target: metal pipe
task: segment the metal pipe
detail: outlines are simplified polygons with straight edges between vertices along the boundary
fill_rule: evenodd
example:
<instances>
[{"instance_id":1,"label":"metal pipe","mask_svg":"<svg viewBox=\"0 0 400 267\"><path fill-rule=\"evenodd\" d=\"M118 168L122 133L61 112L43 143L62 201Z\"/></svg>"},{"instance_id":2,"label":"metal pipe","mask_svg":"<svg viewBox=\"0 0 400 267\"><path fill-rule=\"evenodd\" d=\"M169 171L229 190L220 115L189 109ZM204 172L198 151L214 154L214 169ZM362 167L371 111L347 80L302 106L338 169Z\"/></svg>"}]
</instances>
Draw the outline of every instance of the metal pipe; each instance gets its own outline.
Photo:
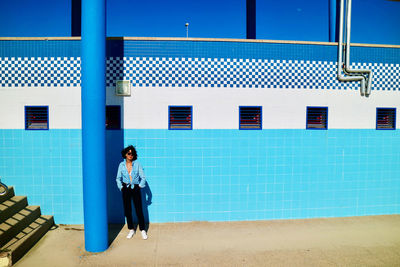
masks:
<instances>
[{"instance_id":1,"label":"metal pipe","mask_svg":"<svg viewBox=\"0 0 400 267\"><path fill-rule=\"evenodd\" d=\"M344 0L340 0L340 12L339 31L338 52L338 67L337 76L339 81L345 81L343 82L350 81L361 81L361 85L360 90L361 95L364 95L365 91L365 80L364 76L349 76L347 77L342 74L343 70L343 26Z\"/></svg>"},{"instance_id":2,"label":"metal pipe","mask_svg":"<svg viewBox=\"0 0 400 267\"><path fill-rule=\"evenodd\" d=\"M363 76L367 85L367 87L365 91L365 96L369 96L371 90L372 72L371 70L365 69L351 69L350 66L350 47L351 25L351 18L352 0L347 0L346 19L346 41L345 58L344 71L350 75L355 74L366 74L367 72L368 76L367 77Z\"/></svg>"}]
</instances>

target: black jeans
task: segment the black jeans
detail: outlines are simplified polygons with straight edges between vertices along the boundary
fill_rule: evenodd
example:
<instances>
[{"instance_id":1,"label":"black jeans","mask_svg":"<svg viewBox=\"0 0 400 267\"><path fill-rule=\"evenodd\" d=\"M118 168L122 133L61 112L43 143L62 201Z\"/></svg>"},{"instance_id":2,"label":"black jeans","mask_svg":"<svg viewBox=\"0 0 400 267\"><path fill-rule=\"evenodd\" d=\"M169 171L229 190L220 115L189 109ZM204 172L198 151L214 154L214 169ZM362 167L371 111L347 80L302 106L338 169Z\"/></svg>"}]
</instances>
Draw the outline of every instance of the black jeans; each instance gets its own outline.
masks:
<instances>
[{"instance_id":1,"label":"black jeans","mask_svg":"<svg viewBox=\"0 0 400 267\"><path fill-rule=\"evenodd\" d=\"M145 230L145 226L143 213L142 208L142 203L140 187L136 184L135 184L133 189L131 188L126 186L126 184L123 184L122 190L122 194L124 209L124 213L127 221L128 227L128 229L132 229L135 227L133 226L132 211L131 202L133 198L133 200L137 217L138 217L139 229L141 230Z\"/></svg>"}]
</instances>

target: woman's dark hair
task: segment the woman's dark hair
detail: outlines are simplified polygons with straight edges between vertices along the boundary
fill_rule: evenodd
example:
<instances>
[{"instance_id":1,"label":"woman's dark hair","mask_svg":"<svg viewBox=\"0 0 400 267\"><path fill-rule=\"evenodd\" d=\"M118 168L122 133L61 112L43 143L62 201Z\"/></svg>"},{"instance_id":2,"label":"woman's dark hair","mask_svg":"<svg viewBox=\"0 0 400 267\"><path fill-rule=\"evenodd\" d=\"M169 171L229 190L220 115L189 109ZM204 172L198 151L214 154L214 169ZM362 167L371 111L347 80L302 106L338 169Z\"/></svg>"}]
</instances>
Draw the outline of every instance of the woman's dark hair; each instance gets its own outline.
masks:
<instances>
[{"instance_id":1,"label":"woman's dark hair","mask_svg":"<svg viewBox=\"0 0 400 267\"><path fill-rule=\"evenodd\" d=\"M126 154L130 151L132 152L133 156L133 161L137 159L137 154L136 150L134 146L131 145L125 148L121 151L121 154L124 159L126 158Z\"/></svg>"}]
</instances>

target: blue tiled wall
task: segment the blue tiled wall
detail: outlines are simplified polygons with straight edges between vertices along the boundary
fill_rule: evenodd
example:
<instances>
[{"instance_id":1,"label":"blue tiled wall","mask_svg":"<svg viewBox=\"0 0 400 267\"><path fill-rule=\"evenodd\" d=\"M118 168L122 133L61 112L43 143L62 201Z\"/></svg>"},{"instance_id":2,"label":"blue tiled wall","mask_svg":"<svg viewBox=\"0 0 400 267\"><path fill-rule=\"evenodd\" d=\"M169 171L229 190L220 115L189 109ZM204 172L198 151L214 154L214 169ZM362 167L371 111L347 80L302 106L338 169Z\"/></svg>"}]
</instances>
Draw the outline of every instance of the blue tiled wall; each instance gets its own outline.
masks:
<instances>
[{"instance_id":1,"label":"blue tiled wall","mask_svg":"<svg viewBox=\"0 0 400 267\"><path fill-rule=\"evenodd\" d=\"M398 150L400 139L398 131L355 130L339 130L331 129L326 131L292 130L264 130L260 131L212 130L175 131L161 130L125 130L123 134L124 144L132 144L137 146L140 161L144 167L148 182L144 198L149 200L143 204L150 222L177 222L199 220L219 221L228 220L248 220L329 217L400 213L400 156ZM56 223L83 223L80 130L55 130L43 131L1 130L0 169L4 181L14 185L18 195L27 195L30 205L40 205L44 214L55 214ZM114 146L112 158L107 165L109 216L111 222L123 222L123 217L121 198L115 186L115 173L120 160L119 149ZM108 136L108 142L113 142L116 136Z\"/></svg>"},{"instance_id":2,"label":"blue tiled wall","mask_svg":"<svg viewBox=\"0 0 400 267\"><path fill-rule=\"evenodd\" d=\"M229 42L184 41L137 41L107 40L107 57L114 57L124 56L131 57L166 57L179 58L183 57L214 58L240 58L271 59L288 60L333 61L337 61L337 46L329 45L291 44L267 43ZM79 40L64 40L22 41L18 40L8 41L2 40L0 43L0 57L80 57L81 51L81 44ZM351 48L351 61L366 63L372 62L381 63L399 63L400 48L360 47L355 46Z\"/></svg>"},{"instance_id":3,"label":"blue tiled wall","mask_svg":"<svg viewBox=\"0 0 400 267\"><path fill-rule=\"evenodd\" d=\"M221 130L166 131L158 130L125 130L125 144L136 144L153 196L153 204L148 207L151 221L232 220L248 220L348 216L399 213L400 173L398 148L400 144L400 138L397 131L355 130L337 130L319 131L297 130L269 130L255 131Z\"/></svg>"},{"instance_id":4,"label":"blue tiled wall","mask_svg":"<svg viewBox=\"0 0 400 267\"><path fill-rule=\"evenodd\" d=\"M120 160L119 149L125 145L132 144L137 146L140 160L145 169L149 185L145 191L145 214L151 222L163 222L201 220L247 220L346 216L399 213L400 201L400 175L399 130L392 131L331 129L326 131L292 130L267 130L255 131L221 130L217 129L182 131L125 129L121 131L107 131L107 186L109 221L114 222L123 222L123 215L121 198L115 186L115 173ZM2 129L0 133L0 175L6 183L15 186L17 195L27 195L30 205L40 205L44 214L53 214L57 223L83 223L81 147L81 130L65 130L33 131ZM226 58L315 61L332 63L336 61L336 46L218 42L122 41L107 41L108 58L137 57L150 62L154 57L177 58L184 64L187 58L215 58L224 63ZM0 57L28 57L39 58L50 57L79 59L80 55L80 41L0 41ZM355 47L352 51L352 58L355 62L375 64L389 64L387 71L390 75L375 76L385 90L399 90L398 79L389 78L397 75L400 49ZM0 75L8 66L8 59L2 63ZM58 86L68 86L68 80ZM69 66L63 66L68 70L75 71Z\"/></svg>"},{"instance_id":5,"label":"blue tiled wall","mask_svg":"<svg viewBox=\"0 0 400 267\"><path fill-rule=\"evenodd\" d=\"M0 57L62 57L75 57L80 56L81 50L81 42L78 40L60 40L56 41L42 40L23 41L19 40L2 40L0 43Z\"/></svg>"},{"instance_id":6,"label":"blue tiled wall","mask_svg":"<svg viewBox=\"0 0 400 267\"><path fill-rule=\"evenodd\" d=\"M81 150L81 130L53 130L43 131L6 130L2 129L0 132L0 175L6 184L14 186L17 195L27 195L29 205L41 205L42 214L54 215L57 223L83 223Z\"/></svg>"},{"instance_id":7,"label":"blue tiled wall","mask_svg":"<svg viewBox=\"0 0 400 267\"><path fill-rule=\"evenodd\" d=\"M358 90L359 84L355 82L344 83L337 80L337 47L330 45L228 42L184 41L136 41L108 40L107 45L107 86L115 86L115 81L121 79L130 80L134 87L158 86L163 87L217 87L270 88L292 89L294 88L332 90ZM65 41L0 41L0 87L30 87L55 86L59 87L80 86L81 79L80 66L80 41L73 40ZM351 55L352 68L367 68L373 71L372 90L383 90L396 91L400 90L400 82L397 78L400 74L400 48L353 47Z\"/></svg>"},{"instance_id":8,"label":"blue tiled wall","mask_svg":"<svg viewBox=\"0 0 400 267\"><path fill-rule=\"evenodd\" d=\"M337 61L337 46L333 45L288 44L270 43L232 42L218 42L190 41L186 42L178 41L124 41L122 50L117 44L122 45L120 41L109 41L109 46L108 55L114 57L121 56L121 51L126 58L131 56L140 57L145 57L198 58L228 58L232 59L245 58L259 59L288 60L329 61ZM366 63L372 62L381 63L398 63L400 52L399 48L359 47L355 46L351 48L351 61Z\"/></svg>"}]
</instances>

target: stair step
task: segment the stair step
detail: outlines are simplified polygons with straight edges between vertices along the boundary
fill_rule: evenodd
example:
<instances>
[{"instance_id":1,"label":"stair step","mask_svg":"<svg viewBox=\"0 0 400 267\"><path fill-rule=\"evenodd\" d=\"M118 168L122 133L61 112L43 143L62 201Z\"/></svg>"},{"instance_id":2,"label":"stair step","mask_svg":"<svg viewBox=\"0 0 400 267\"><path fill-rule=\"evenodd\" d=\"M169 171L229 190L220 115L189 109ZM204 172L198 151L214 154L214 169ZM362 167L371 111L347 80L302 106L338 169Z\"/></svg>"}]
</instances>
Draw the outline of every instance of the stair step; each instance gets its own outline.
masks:
<instances>
[{"instance_id":1,"label":"stair step","mask_svg":"<svg viewBox=\"0 0 400 267\"><path fill-rule=\"evenodd\" d=\"M26 196L14 196L9 199L1 203L0 204L0 223L4 222L6 220L12 216L16 213L17 213L21 210L28 205Z\"/></svg>"},{"instance_id":2,"label":"stair step","mask_svg":"<svg viewBox=\"0 0 400 267\"><path fill-rule=\"evenodd\" d=\"M11 186L9 187L8 188L8 193L4 195L0 196L0 203L1 203L13 197L14 195L15 197L14 189L15 188Z\"/></svg>"},{"instance_id":3,"label":"stair step","mask_svg":"<svg viewBox=\"0 0 400 267\"><path fill-rule=\"evenodd\" d=\"M15 236L23 229L27 226L31 224L34 220L38 218L41 214L39 206L27 206L2 223L0 225L0 247L7 243L9 241Z\"/></svg>"},{"instance_id":4,"label":"stair step","mask_svg":"<svg viewBox=\"0 0 400 267\"><path fill-rule=\"evenodd\" d=\"M15 263L32 247L37 243L40 239L54 224L54 220L53 216L42 215L30 224L0 249L0 263L2 260L5 262L7 258L10 266Z\"/></svg>"}]
</instances>

